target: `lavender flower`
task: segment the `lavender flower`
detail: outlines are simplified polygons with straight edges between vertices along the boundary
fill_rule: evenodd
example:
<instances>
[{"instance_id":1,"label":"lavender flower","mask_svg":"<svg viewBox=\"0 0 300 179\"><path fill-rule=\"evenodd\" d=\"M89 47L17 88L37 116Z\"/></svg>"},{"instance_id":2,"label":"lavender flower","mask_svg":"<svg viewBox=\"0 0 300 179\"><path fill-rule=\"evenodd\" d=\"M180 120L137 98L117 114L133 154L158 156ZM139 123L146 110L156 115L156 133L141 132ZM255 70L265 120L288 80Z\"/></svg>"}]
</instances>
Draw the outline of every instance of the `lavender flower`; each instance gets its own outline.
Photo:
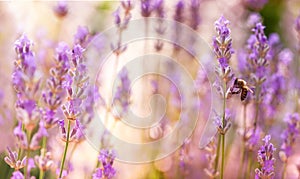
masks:
<instances>
[{"instance_id":1,"label":"lavender flower","mask_svg":"<svg viewBox=\"0 0 300 179\"><path fill-rule=\"evenodd\" d=\"M19 156L18 156L17 152L10 151L12 150L9 147L7 148L8 152L9 155L4 158L4 160L10 167L15 169L16 171L22 169L26 164L27 158L26 156L21 160L18 159Z\"/></svg>"},{"instance_id":2,"label":"lavender flower","mask_svg":"<svg viewBox=\"0 0 300 179\"><path fill-rule=\"evenodd\" d=\"M121 113L115 116L119 118L120 118L126 113L127 113L130 103L131 90L130 89L130 80L128 76L128 72L126 68L123 68L120 72L118 76L120 80L120 84L118 86L113 98L113 102L112 105L114 105L116 107L120 107L121 109ZM115 112L120 112L120 110L119 110Z\"/></svg>"},{"instance_id":3,"label":"lavender flower","mask_svg":"<svg viewBox=\"0 0 300 179\"><path fill-rule=\"evenodd\" d=\"M184 6L185 6L183 1L181 0L179 0L176 5L175 9L175 13L173 17L174 20L178 22L183 22L184 20L183 11L184 13Z\"/></svg>"},{"instance_id":4,"label":"lavender flower","mask_svg":"<svg viewBox=\"0 0 300 179\"><path fill-rule=\"evenodd\" d=\"M85 97L87 87L89 82L89 78L87 76L87 71L86 67L84 63L83 53L85 49L82 48L80 44L76 44L73 48L69 60L70 67L61 85L64 86L67 94L66 101L61 107L67 121L67 131L64 125L64 120L57 121L63 136L63 139L66 143L65 147L65 151L63 155L59 173L59 178L63 177L63 170L67 152L69 142L79 138L75 138L78 137L82 138L82 134L80 128L81 126L80 121L82 118L82 106L84 99L85 101L86 95ZM73 127L71 131L71 129L71 123ZM75 120L75 125L74 123Z\"/></svg>"},{"instance_id":5,"label":"lavender flower","mask_svg":"<svg viewBox=\"0 0 300 179\"><path fill-rule=\"evenodd\" d=\"M100 179L105 178L109 179L113 178L116 174L116 170L113 167L114 160L116 156L115 151L111 150L111 151L106 149L102 149L100 152L98 159L100 162L101 163L101 167L97 168L94 174L93 175L93 179Z\"/></svg>"},{"instance_id":6,"label":"lavender flower","mask_svg":"<svg viewBox=\"0 0 300 179\"><path fill-rule=\"evenodd\" d=\"M90 33L88 27L84 26L78 26L76 34L74 36L74 44L80 44L82 47L86 47L88 43L89 43L91 39L90 37Z\"/></svg>"},{"instance_id":7,"label":"lavender flower","mask_svg":"<svg viewBox=\"0 0 300 179\"><path fill-rule=\"evenodd\" d=\"M24 179L24 175L19 171L17 170L16 172L15 170L12 174L12 175L11 179Z\"/></svg>"},{"instance_id":8,"label":"lavender flower","mask_svg":"<svg viewBox=\"0 0 300 179\"><path fill-rule=\"evenodd\" d=\"M56 15L60 18L62 18L66 16L68 12L68 7L66 2L64 1L58 1L57 4L53 9L55 13L55 15Z\"/></svg>"},{"instance_id":9,"label":"lavender flower","mask_svg":"<svg viewBox=\"0 0 300 179\"><path fill-rule=\"evenodd\" d=\"M205 155L207 156L206 157L208 162L207 168L204 169L205 174L209 176L211 178L217 178L215 177L219 176L219 172L215 170L215 166L217 149L216 150L215 138L212 138L208 145L205 148L205 150L209 153Z\"/></svg>"},{"instance_id":10,"label":"lavender flower","mask_svg":"<svg viewBox=\"0 0 300 179\"><path fill-rule=\"evenodd\" d=\"M255 27L256 24L262 21L262 18L260 14L258 13L251 13L248 18L247 21L247 25L251 28Z\"/></svg>"},{"instance_id":11,"label":"lavender flower","mask_svg":"<svg viewBox=\"0 0 300 179\"><path fill-rule=\"evenodd\" d=\"M153 10L153 5L150 3L152 3L151 0L141 0L141 15L144 17L150 17L151 14Z\"/></svg>"},{"instance_id":12,"label":"lavender flower","mask_svg":"<svg viewBox=\"0 0 300 179\"><path fill-rule=\"evenodd\" d=\"M249 8L253 9L258 10L262 9L265 5L266 4L268 3L268 0L244 0L244 1Z\"/></svg>"},{"instance_id":13,"label":"lavender flower","mask_svg":"<svg viewBox=\"0 0 300 179\"><path fill-rule=\"evenodd\" d=\"M276 150L273 145L274 144L270 143L271 137L270 135L266 135L264 139L263 138L264 143L258 152L258 156L257 158L260 165L260 167L255 169L255 173L256 173L255 177L256 179L263 178L271 179L274 178L275 173L274 172L274 168L275 158L273 157L274 153Z\"/></svg>"},{"instance_id":14,"label":"lavender flower","mask_svg":"<svg viewBox=\"0 0 300 179\"><path fill-rule=\"evenodd\" d=\"M279 155L281 159L283 162L287 162L287 159L291 156L292 152L292 148L295 143L295 142L300 131L300 117L298 113L294 113L286 116L284 120L287 124L287 127L282 134L281 137L283 139L283 143L281 146L281 150L279 153Z\"/></svg>"},{"instance_id":15,"label":"lavender flower","mask_svg":"<svg viewBox=\"0 0 300 179\"><path fill-rule=\"evenodd\" d=\"M226 75L226 77L224 75L224 79L225 78L229 77L230 78L225 81L229 81L231 77L232 76L228 76L231 70L229 66L229 61L231 57L231 56L234 52L232 48L232 40L230 36L230 30L227 26L229 25L229 21L224 18L224 16L221 16L219 20L215 22L215 29L216 29L218 36L213 38L213 45L215 54L219 62L220 66L222 70L223 75L227 74Z\"/></svg>"},{"instance_id":16,"label":"lavender flower","mask_svg":"<svg viewBox=\"0 0 300 179\"><path fill-rule=\"evenodd\" d=\"M66 83L67 73L70 67L70 55L71 53L69 48L67 44L61 41L56 49L55 66L50 69L50 77L47 81L45 90L43 91L43 95L42 95L45 105L46 105L43 110L43 120L45 124L43 125L47 128L50 128L56 124L58 120L57 111L62 103L63 99L65 95L64 86ZM67 81L70 82L71 80Z\"/></svg>"},{"instance_id":17,"label":"lavender flower","mask_svg":"<svg viewBox=\"0 0 300 179\"><path fill-rule=\"evenodd\" d=\"M36 106L36 102L34 98L39 88L39 82L35 80L35 76L36 66L35 61L34 54L31 50L33 43L28 39L26 35L22 35L15 43L15 49L17 54L17 58L15 61L15 66L14 71L12 77L13 85L17 94L18 99L16 103L16 108L18 120L22 121L24 124L26 129L31 131L36 125L39 119L39 111Z\"/></svg>"},{"instance_id":18,"label":"lavender flower","mask_svg":"<svg viewBox=\"0 0 300 179\"><path fill-rule=\"evenodd\" d=\"M156 28L156 32L158 35L158 37L161 37L165 32L166 28L164 26L163 20L161 19L165 18L166 14L165 16L164 1L165 0L156 0L154 7L155 7L154 9L157 17L162 18L158 20L158 24ZM156 51L161 51L163 47L163 41L160 39L158 39L155 44L155 47Z\"/></svg>"},{"instance_id":19,"label":"lavender flower","mask_svg":"<svg viewBox=\"0 0 300 179\"><path fill-rule=\"evenodd\" d=\"M200 8L200 0L191 0L190 7L190 12L191 14L190 19L191 17L190 21L190 25L192 29L197 30L200 23L200 14L199 16Z\"/></svg>"},{"instance_id":20,"label":"lavender flower","mask_svg":"<svg viewBox=\"0 0 300 179\"><path fill-rule=\"evenodd\" d=\"M52 156L51 152L46 152L45 149L41 149L41 155L39 156L35 156L35 158L34 159L36 164L41 171L47 171L53 164Z\"/></svg>"}]
</instances>

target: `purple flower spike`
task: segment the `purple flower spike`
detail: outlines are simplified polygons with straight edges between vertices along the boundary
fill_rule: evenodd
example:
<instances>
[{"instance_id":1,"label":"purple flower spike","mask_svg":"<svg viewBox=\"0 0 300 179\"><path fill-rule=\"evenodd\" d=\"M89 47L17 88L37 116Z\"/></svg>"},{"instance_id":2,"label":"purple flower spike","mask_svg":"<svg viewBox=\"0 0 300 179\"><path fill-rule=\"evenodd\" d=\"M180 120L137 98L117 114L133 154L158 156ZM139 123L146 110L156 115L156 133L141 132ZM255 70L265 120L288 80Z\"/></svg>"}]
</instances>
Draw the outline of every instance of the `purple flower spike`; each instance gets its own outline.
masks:
<instances>
[{"instance_id":1,"label":"purple flower spike","mask_svg":"<svg viewBox=\"0 0 300 179\"><path fill-rule=\"evenodd\" d=\"M126 113L127 113L130 103L131 90L130 89L130 80L128 76L128 72L126 68L123 68L119 74L120 83L117 87L117 89L114 95L113 101L113 105L116 107L121 107L121 113L117 116L115 116L119 118L121 117Z\"/></svg>"},{"instance_id":2,"label":"purple flower spike","mask_svg":"<svg viewBox=\"0 0 300 179\"><path fill-rule=\"evenodd\" d=\"M116 156L115 152L114 150L102 149L100 152L98 159L101 163L102 166L96 169L95 173L93 175L93 179L97 179L106 178L110 179L114 177L116 175L116 171L113 167L114 160Z\"/></svg>"},{"instance_id":3,"label":"purple flower spike","mask_svg":"<svg viewBox=\"0 0 300 179\"><path fill-rule=\"evenodd\" d=\"M200 14L199 16L200 9L199 11L200 7L200 0L191 0L190 8L191 14L190 26L195 30L197 30L200 23Z\"/></svg>"},{"instance_id":4,"label":"purple flower spike","mask_svg":"<svg viewBox=\"0 0 300 179\"><path fill-rule=\"evenodd\" d=\"M292 154L292 148L295 143L296 139L300 132L300 115L297 113L292 113L294 114L290 114L285 117L284 120L287 124L287 127L283 133L282 132L281 138L283 139L283 143L281 146L281 150L279 154L280 157L283 162L287 162L287 160Z\"/></svg>"},{"instance_id":5,"label":"purple flower spike","mask_svg":"<svg viewBox=\"0 0 300 179\"><path fill-rule=\"evenodd\" d=\"M184 2L181 0L179 0L176 5L175 13L174 16L174 20L178 22L183 22L184 20L183 14L184 8Z\"/></svg>"},{"instance_id":6,"label":"purple flower spike","mask_svg":"<svg viewBox=\"0 0 300 179\"><path fill-rule=\"evenodd\" d=\"M151 5L151 0L141 0L141 15L144 17L149 17L151 14L153 10L152 3Z\"/></svg>"},{"instance_id":7,"label":"purple flower spike","mask_svg":"<svg viewBox=\"0 0 300 179\"><path fill-rule=\"evenodd\" d=\"M270 135L266 135L264 139L263 138L264 143L258 152L258 156L257 158L260 165L260 167L255 169L255 174L256 172L255 179L263 178L266 178L273 179L275 174L274 172L274 168L275 158L273 157L276 150L273 145L274 144L270 143L271 137Z\"/></svg>"},{"instance_id":8,"label":"purple flower spike","mask_svg":"<svg viewBox=\"0 0 300 179\"><path fill-rule=\"evenodd\" d=\"M220 66L217 70L217 75L223 80L227 83L233 78L233 73L232 75L231 69L229 65L229 61L231 57L231 56L234 52L232 48L232 40L230 36L230 30L227 26L231 23L226 19L225 20L224 16L221 16L215 23L215 27L217 34L217 36L213 38L213 44L214 52L216 56ZM223 93L225 92L227 91L223 91Z\"/></svg>"}]
</instances>

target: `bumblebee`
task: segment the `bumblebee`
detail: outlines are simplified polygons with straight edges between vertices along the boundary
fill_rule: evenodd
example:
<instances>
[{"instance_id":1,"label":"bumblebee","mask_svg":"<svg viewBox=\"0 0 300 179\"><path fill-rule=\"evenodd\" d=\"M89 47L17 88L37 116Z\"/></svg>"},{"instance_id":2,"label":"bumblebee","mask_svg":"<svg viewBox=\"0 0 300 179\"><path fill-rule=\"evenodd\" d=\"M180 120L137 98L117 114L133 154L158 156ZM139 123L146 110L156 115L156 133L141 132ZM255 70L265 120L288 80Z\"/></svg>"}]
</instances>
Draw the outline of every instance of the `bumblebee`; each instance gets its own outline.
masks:
<instances>
[{"instance_id":1,"label":"bumblebee","mask_svg":"<svg viewBox=\"0 0 300 179\"><path fill-rule=\"evenodd\" d=\"M233 85L230 90L230 93L233 94L237 94L241 93L241 101L244 101L246 98L248 94L248 92L254 93L253 92L249 86L248 86L246 81L242 79L236 78Z\"/></svg>"}]
</instances>

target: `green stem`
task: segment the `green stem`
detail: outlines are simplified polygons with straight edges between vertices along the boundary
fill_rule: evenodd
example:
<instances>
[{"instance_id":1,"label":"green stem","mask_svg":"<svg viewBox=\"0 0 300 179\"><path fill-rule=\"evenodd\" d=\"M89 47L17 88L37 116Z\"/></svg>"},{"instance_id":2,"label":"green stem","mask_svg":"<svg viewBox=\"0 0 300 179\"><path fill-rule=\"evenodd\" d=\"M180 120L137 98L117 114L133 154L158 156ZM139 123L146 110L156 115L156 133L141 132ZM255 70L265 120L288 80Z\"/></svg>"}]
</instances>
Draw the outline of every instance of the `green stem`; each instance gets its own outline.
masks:
<instances>
[{"instance_id":1,"label":"green stem","mask_svg":"<svg viewBox=\"0 0 300 179\"><path fill-rule=\"evenodd\" d=\"M259 112L259 98L260 90L261 86L259 85L257 85L256 88L257 89L255 93L256 93L255 96L256 96L255 100L256 108L255 114L254 129L254 133L256 130L257 124Z\"/></svg>"},{"instance_id":2,"label":"green stem","mask_svg":"<svg viewBox=\"0 0 300 179\"><path fill-rule=\"evenodd\" d=\"M30 150L29 146L31 142L31 131L29 130L30 131L26 131L27 135L28 143L28 147L26 151L26 157L27 157L26 161L27 159L26 164L24 170L24 179L28 178L27 177L28 167L28 163L30 155Z\"/></svg>"},{"instance_id":3,"label":"green stem","mask_svg":"<svg viewBox=\"0 0 300 179\"><path fill-rule=\"evenodd\" d=\"M245 142L246 130L247 125L246 123L247 117L246 119L247 115L246 114L247 104L244 104L243 107L243 127L244 133L243 131L242 146L242 157L241 157L242 159L239 171L239 173L238 177L241 178L242 178L242 174L244 173L244 169L245 155L245 150L246 140Z\"/></svg>"},{"instance_id":4,"label":"green stem","mask_svg":"<svg viewBox=\"0 0 300 179\"><path fill-rule=\"evenodd\" d=\"M61 164L59 178L63 177L62 176L64 166L67 153L69 143L69 139L70 135L69 137L71 123L69 119L68 121L67 133L66 140L66 144L64 149L63 158Z\"/></svg>"},{"instance_id":5,"label":"green stem","mask_svg":"<svg viewBox=\"0 0 300 179\"><path fill-rule=\"evenodd\" d=\"M282 175L282 179L285 179L286 171L287 165L287 161L285 162L284 162L283 166L284 164Z\"/></svg>"},{"instance_id":6,"label":"green stem","mask_svg":"<svg viewBox=\"0 0 300 179\"><path fill-rule=\"evenodd\" d=\"M221 166L221 170L220 175L221 173L221 179L223 179L224 169L225 153L225 134L223 134L221 135L222 151L222 155ZM223 111L222 122L222 126L223 130L224 130L226 126L225 122L226 123L225 119L226 115L225 117L226 103L226 94L227 88L226 90L227 86L225 81L223 88L224 93L223 98Z\"/></svg>"},{"instance_id":7,"label":"green stem","mask_svg":"<svg viewBox=\"0 0 300 179\"><path fill-rule=\"evenodd\" d=\"M45 135L42 139L42 149L44 149L43 153L40 154L43 156L45 156L46 150L47 138ZM43 169L40 169L39 176L40 179L43 179L44 177L45 172L44 171Z\"/></svg>"},{"instance_id":8,"label":"green stem","mask_svg":"<svg viewBox=\"0 0 300 179\"><path fill-rule=\"evenodd\" d=\"M215 165L214 170L217 171L218 167L219 156L221 144L221 136L219 133L218 142L216 154Z\"/></svg>"},{"instance_id":9,"label":"green stem","mask_svg":"<svg viewBox=\"0 0 300 179\"><path fill-rule=\"evenodd\" d=\"M247 169L246 178L247 179L252 176L249 174L251 173L252 163L252 151L249 151L248 154L249 154L248 159Z\"/></svg>"},{"instance_id":10,"label":"green stem","mask_svg":"<svg viewBox=\"0 0 300 179\"><path fill-rule=\"evenodd\" d=\"M225 135L221 135L222 147L222 155L221 170L221 179L223 179L224 172L224 168L225 154L224 155L225 151Z\"/></svg>"}]
</instances>

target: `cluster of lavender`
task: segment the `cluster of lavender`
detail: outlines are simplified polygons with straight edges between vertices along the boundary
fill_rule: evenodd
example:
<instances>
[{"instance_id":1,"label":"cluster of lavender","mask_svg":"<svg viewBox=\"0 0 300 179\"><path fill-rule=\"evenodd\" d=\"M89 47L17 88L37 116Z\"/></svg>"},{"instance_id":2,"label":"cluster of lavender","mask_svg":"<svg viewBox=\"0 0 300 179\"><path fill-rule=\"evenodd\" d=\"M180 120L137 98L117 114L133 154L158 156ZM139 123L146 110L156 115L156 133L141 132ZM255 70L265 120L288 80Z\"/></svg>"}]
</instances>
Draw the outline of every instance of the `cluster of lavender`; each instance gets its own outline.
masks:
<instances>
[{"instance_id":1,"label":"cluster of lavender","mask_svg":"<svg viewBox=\"0 0 300 179\"><path fill-rule=\"evenodd\" d=\"M48 135L43 122L40 121L41 115L41 111L38 107L36 99L39 94L40 86L40 81L35 77L36 67L34 53L31 48L32 48L33 43L28 39L26 35L22 35L15 43L15 48L17 55L15 62L15 66L14 71L12 77L13 85L17 95L16 107L16 115L18 120L18 124L14 130L14 135L17 139L18 143L17 148L19 149L18 153L12 151L8 147L9 156L4 159L15 171L13 174L14 177L30 177L30 170L35 166L34 162L32 158L30 158L30 153L40 148L39 142L43 137ZM24 175L18 170L24 168Z\"/></svg>"},{"instance_id":2,"label":"cluster of lavender","mask_svg":"<svg viewBox=\"0 0 300 179\"><path fill-rule=\"evenodd\" d=\"M275 162L274 153L276 150L273 145L274 144L270 143L271 137L272 136L268 135L263 139L264 143L261 147L258 152L258 157L257 157L260 167L256 169L255 170L256 175L255 176L256 179L263 178L274 178L275 173L274 172L274 164Z\"/></svg>"},{"instance_id":3,"label":"cluster of lavender","mask_svg":"<svg viewBox=\"0 0 300 179\"><path fill-rule=\"evenodd\" d=\"M116 175L116 171L113 167L114 160L116 156L116 155L113 150L102 149L100 152L98 159L100 163L98 164L102 166L97 166L95 173L92 176L93 179L103 179L101 178L110 179L112 178Z\"/></svg>"}]
</instances>

